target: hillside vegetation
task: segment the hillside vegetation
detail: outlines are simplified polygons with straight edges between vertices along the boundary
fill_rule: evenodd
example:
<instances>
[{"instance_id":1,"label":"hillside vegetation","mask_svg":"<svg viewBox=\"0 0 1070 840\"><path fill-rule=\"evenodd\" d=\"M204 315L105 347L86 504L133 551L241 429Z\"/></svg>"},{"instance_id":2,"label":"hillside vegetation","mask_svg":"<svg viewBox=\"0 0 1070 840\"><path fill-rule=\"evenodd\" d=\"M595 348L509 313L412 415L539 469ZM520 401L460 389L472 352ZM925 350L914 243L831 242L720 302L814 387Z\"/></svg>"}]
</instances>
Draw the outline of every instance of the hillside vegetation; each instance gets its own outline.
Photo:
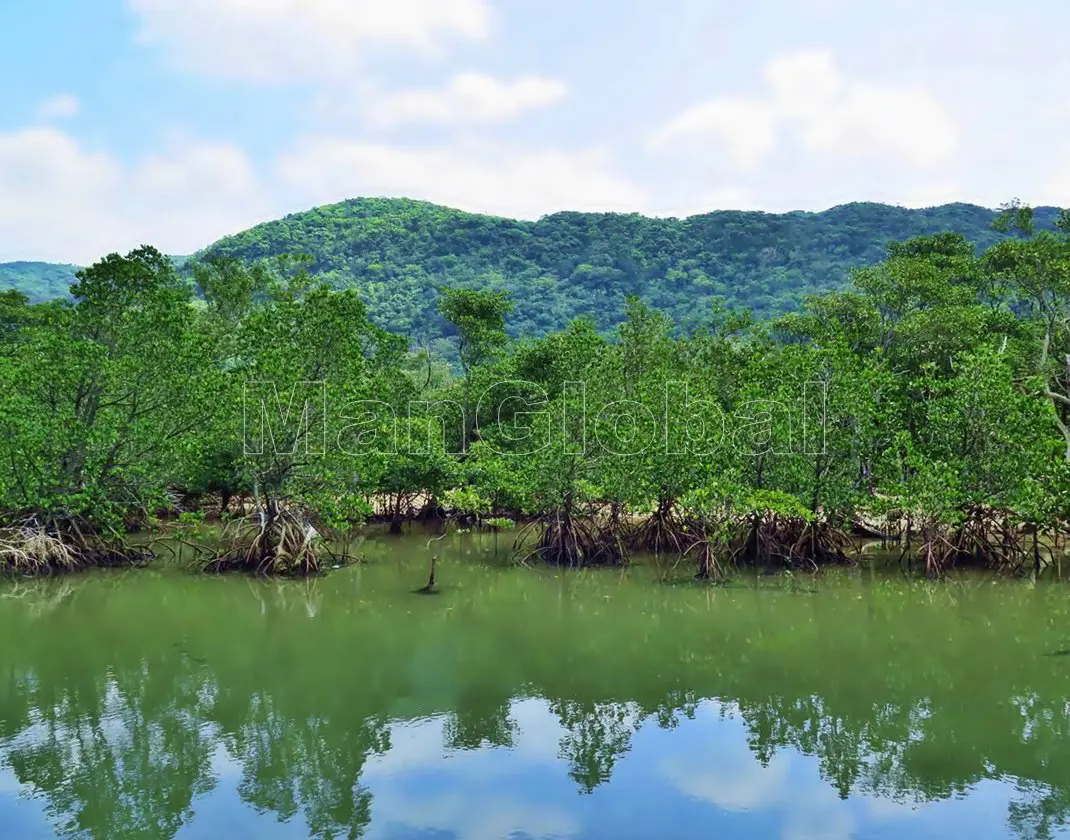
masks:
<instances>
[{"instance_id":1,"label":"hillside vegetation","mask_svg":"<svg viewBox=\"0 0 1070 840\"><path fill-rule=\"evenodd\" d=\"M763 318L797 309L806 295L846 288L851 268L879 262L886 254L886 243L939 232L956 232L983 249L1001 238L991 227L996 212L962 203L919 211L867 203L845 205L820 213L717 212L685 219L656 219L634 214L557 213L534 222L471 214L417 201L357 199L289 216L217 242L208 251L249 260L287 253L308 255L310 273L336 287L356 286L381 326L422 339L440 335L444 325L435 310L438 285L463 286L508 291L516 306L509 328L514 335L541 335L562 328L575 316L589 315L605 330L625 320L625 299L633 294L685 326L708 317L715 300L729 309L748 309ZM1038 228L1051 228L1058 211L1042 208L1037 211Z\"/></svg>"},{"instance_id":2,"label":"hillside vegetation","mask_svg":"<svg viewBox=\"0 0 1070 840\"><path fill-rule=\"evenodd\" d=\"M12 262L0 264L0 291L14 289L27 296L31 302L41 302L68 295L69 287L75 282L78 266L40 262Z\"/></svg>"},{"instance_id":3,"label":"hillside vegetation","mask_svg":"<svg viewBox=\"0 0 1070 840\"><path fill-rule=\"evenodd\" d=\"M423 202L400 199L356 199L287 216L213 243L200 255L229 255L246 261L288 255L306 255L310 274L336 288L356 288L381 326L421 341L436 342L448 329L435 308L441 285L508 291L516 307L509 327L512 335L543 335L562 328L575 316L590 315L604 331L624 321L626 297L634 295L667 314L683 328L708 320L716 303L732 310L749 309L760 319L798 309L806 295L846 289L851 268L878 263L886 254L886 243L934 233L956 232L984 250L1002 237L990 227L996 212L964 203L914 210L871 203L848 204L818 213L767 214L759 212L721 211L685 219L657 219L634 214L558 213L533 222L467 213ZM17 288L36 301L63 294L73 278L73 267L17 263L0 267L0 288ZM1058 213L1053 207L1036 210L1037 228L1050 230Z\"/></svg>"}]
</instances>

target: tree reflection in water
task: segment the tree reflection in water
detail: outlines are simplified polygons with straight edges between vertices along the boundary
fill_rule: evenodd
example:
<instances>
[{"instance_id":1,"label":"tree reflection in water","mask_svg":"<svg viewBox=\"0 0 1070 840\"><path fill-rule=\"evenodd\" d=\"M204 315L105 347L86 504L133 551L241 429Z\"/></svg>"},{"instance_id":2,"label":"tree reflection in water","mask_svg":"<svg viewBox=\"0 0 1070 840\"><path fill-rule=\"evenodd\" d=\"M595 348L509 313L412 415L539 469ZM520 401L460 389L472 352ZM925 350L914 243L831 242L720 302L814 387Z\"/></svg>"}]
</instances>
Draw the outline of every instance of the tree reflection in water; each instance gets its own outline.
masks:
<instances>
[{"instance_id":1,"label":"tree reflection in water","mask_svg":"<svg viewBox=\"0 0 1070 840\"><path fill-rule=\"evenodd\" d=\"M559 753L577 790L588 793L612 782L638 731L675 728L703 706L741 720L754 761L767 764L785 749L816 758L822 777L843 799L860 793L914 803L941 801L969 791L986 779L1012 780L1020 791L1007 814L1008 833L1024 838L1053 838L1070 815L1070 666L1041 654L1067 614L1063 592L1039 593L1008 585L996 598L980 586L957 593L955 602L932 604L903 588L843 585L817 598L745 591L696 608L700 592L669 593L648 585L619 592L618 604L593 610L605 580L585 583L564 608L553 583L500 577L470 578L464 600L447 608L352 593L337 578L292 587L143 575L90 577L56 602L56 581L0 602L0 761L44 806L58 836L84 838L169 838L194 819L197 800L219 789L216 756L222 753L241 775L235 791L245 805L279 820L300 822L316 838L358 838L373 824L373 787L366 779L367 762L392 751L391 730L397 723L433 719L442 724L442 753L516 749L522 729L514 713L517 699L536 697L560 724ZM383 589L396 583L384 568Z\"/></svg>"}]
</instances>

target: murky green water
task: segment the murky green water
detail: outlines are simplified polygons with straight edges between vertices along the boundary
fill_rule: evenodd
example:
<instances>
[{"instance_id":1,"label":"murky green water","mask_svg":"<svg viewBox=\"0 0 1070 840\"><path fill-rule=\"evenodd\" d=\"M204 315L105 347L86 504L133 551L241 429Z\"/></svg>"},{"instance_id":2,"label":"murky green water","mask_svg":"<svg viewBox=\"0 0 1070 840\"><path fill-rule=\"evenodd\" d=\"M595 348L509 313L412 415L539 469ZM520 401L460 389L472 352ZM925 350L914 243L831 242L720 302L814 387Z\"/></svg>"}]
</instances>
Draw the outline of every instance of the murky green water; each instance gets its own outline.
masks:
<instances>
[{"instance_id":1,"label":"murky green water","mask_svg":"<svg viewBox=\"0 0 1070 840\"><path fill-rule=\"evenodd\" d=\"M426 540L411 538L364 547L369 562L313 582L281 583L194 577L163 569L0 585L0 838L378 838L490 840L497 838L985 838L1070 836L1070 656L1047 655L1070 646L1070 587L969 579L938 585L873 579L864 569L792 584L768 578L720 590L658 585L642 570L571 575L480 565L478 545L436 543L445 590L433 598L409 594L426 576Z\"/></svg>"}]
</instances>

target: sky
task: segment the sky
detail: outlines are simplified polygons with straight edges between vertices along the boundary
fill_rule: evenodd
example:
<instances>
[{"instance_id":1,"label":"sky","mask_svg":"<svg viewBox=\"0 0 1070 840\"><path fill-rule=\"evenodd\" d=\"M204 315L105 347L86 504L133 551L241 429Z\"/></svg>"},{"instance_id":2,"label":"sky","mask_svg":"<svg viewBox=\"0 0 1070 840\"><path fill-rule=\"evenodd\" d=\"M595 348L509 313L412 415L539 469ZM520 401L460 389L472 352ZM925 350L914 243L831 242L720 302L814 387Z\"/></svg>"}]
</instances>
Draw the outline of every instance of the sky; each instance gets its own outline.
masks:
<instances>
[{"instance_id":1,"label":"sky","mask_svg":"<svg viewBox=\"0 0 1070 840\"><path fill-rule=\"evenodd\" d=\"M475 211L531 219L560 210L615 211L679 217L718 209L819 210L850 201L881 201L915 208L962 200L993 207L1015 197L1032 204L1070 205L1070 4L1062 0L884 0L273 0L1 0L0 13L0 258L84 263L146 243L182 255L264 220L357 196L410 197Z\"/></svg>"}]
</instances>

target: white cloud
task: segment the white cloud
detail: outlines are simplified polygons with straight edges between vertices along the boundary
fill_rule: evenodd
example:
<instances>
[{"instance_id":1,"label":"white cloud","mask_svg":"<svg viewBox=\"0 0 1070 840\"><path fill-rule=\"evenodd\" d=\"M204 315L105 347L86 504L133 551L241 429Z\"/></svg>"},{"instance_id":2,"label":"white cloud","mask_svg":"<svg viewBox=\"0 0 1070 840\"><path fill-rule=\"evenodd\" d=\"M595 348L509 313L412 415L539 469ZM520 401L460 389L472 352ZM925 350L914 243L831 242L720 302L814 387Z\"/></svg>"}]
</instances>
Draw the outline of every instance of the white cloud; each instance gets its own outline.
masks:
<instances>
[{"instance_id":1,"label":"white cloud","mask_svg":"<svg viewBox=\"0 0 1070 840\"><path fill-rule=\"evenodd\" d=\"M815 16L828 16L844 12L849 4L850 0L801 0L801 5L803 10Z\"/></svg>"},{"instance_id":2,"label":"white cloud","mask_svg":"<svg viewBox=\"0 0 1070 840\"><path fill-rule=\"evenodd\" d=\"M781 118L795 118L809 123L815 113L835 109L836 99L842 95L846 87L831 54L826 51L804 51L776 57L766 65L765 76L771 91L770 107L776 111Z\"/></svg>"},{"instance_id":3,"label":"white cloud","mask_svg":"<svg viewBox=\"0 0 1070 840\"><path fill-rule=\"evenodd\" d=\"M962 200L963 192L957 182L946 180L937 180L920 184L914 188L897 185L894 191L899 195L899 201L892 201L891 196L876 195L873 200L879 200L883 199L910 208L924 208L940 206Z\"/></svg>"},{"instance_id":4,"label":"white cloud","mask_svg":"<svg viewBox=\"0 0 1070 840\"><path fill-rule=\"evenodd\" d=\"M526 775L538 773L547 779L564 775L563 761L557 756L561 725L544 700L521 700L510 703L510 715L520 726L512 749L464 750L451 753L445 748L444 716L392 725L389 752L369 758L362 780L373 791L375 818L367 836L371 840L394 836L402 826L414 833L437 831L465 840L491 840L518 835L535 838L565 838L579 833L579 822L565 809L552 803L534 802L524 796L502 795L500 780L504 760L511 768L522 767ZM472 797L445 792L437 794L415 793L407 778L441 769L448 760L449 776L481 803L480 808L471 808Z\"/></svg>"},{"instance_id":5,"label":"white cloud","mask_svg":"<svg viewBox=\"0 0 1070 840\"><path fill-rule=\"evenodd\" d=\"M0 260L33 259L88 263L111 251L125 251L142 244L152 244L169 253L190 253L227 233L236 232L272 214L243 153L229 146L192 140L126 166L111 155L87 150L63 132L50 128L31 128L0 136Z\"/></svg>"},{"instance_id":6,"label":"white cloud","mask_svg":"<svg viewBox=\"0 0 1070 840\"><path fill-rule=\"evenodd\" d=\"M170 201L182 200L191 195L211 193L214 201L240 200L255 192L256 179L249 161L239 149L223 144L205 142L179 143L169 154L154 154L143 159L138 165L136 175L139 184L146 195Z\"/></svg>"},{"instance_id":7,"label":"white cloud","mask_svg":"<svg viewBox=\"0 0 1070 840\"><path fill-rule=\"evenodd\" d=\"M1032 196L1027 197L1023 196L1023 199L1040 206L1047 205L1059 207L1065 207L1070 206L1070 146L1063 148L1062 153L1056 155L1049 166L1044 169L1044 176L1039 187Z\"/></svg>"},{"instance_id":8,"label":"white cloud","mask_svg":"<svg viewBox=\"0 0 1070 840\"><path fill-rule=\"evenodd\" d=\"M560 210L617 211L632 212L644 204L645 196L638 187L610 170L606 156L598 151L519 150L493 145L423 148L407 148L367 143L343 138L307 138L279 162L281 179L311 203L328 203L360 195L402 196L427 200L465 210L529 219Z\"/></svg>"},{"instance_id":9,"label":"white cloud","mask_svg":"<svg viewBox=\"0 0 1070 840\"><path fill-rule=\"evenodd\" d=\"M706 700L694 720L682 725L691 732L680 732L677 751L666 756L660 763L660 775L684 795L697 800L709 802L726 811L738 813L762 813L781 822L780 835L783 840L845 840L856 835L855 821L847 806L820 775L815 761L790 750L778 751L766 765L760 764L747 745L746 731L733 706ZM710 763L709 755L717 755L716 763ZM724 711L729 711L728 721L721 718Z\"/></svg>"},{"instance_id":10,"label":"white cloud","mask_svg":"<svg viewBox=\"0 0 1070 840\"><path fill-rule=\"evenodd\" d=\"M561 808L538 803L528 803L515 796L501 794L497 785L490 785L479 798L480 807L472 808L472 796L452 792L415 794L393 788L375 790L375 805L376 819L389 828L372 827L369 840L390 836L390 829L396 831L399 826L407 827L412 834L443 834L463 840L495 840L518 836L562 840L580 833L580 826L574 817Z\"/></svg>"},{"instance_id":11,"label":"white cloud","mask_svg":"<svg viewBox=\"0 0 1070 840\"><path fill-rule=\"evenodd\" d=\"M433 54L445 39L484 40L490 33L490 10L487 0L258 0L128 0L141 22L139 37L143 43L163 45L186 68L195 72L258 81L278 81L336 76L352 70L370 47L404 48Z\"/></svg>"},{"instance_id":12,"label":"white cloud","mask_svg":"<svg viewBox=\"0 0 1070 840\"><path fill-rule=\"evenodd\" d=\"M1042 120L1052 122L1062 122L1070 120L1070 99L1065 99L1041 106L1038 113Z\"/></svg>"},{"instance_id":13,"label":"white cloud","mask_svg":"<svg viewBox=\"0 0 1070 840\"><path fill-rule=\"evenodd\" d=\"M429 148L408 148L332 137L306 138L278 160L274 171L257 172L241 149L225 144L178 137L161 149L129 162L85 147L57 128L37 127L0 135L0 260L27 259L88 263L111 251L125 251L142 244L152 244L169 253L191 253L224 236L286 212L364 195L410 196L472 211L531 219L557 210L633 211L647 204L644 192L613 171L605 154L595 151L515 148L483 144Z\"/></svg>"},{"instance_id":14,"label":"white cloud","mask_svg":"<svg viewBox=\"0 0 1070 840\"><path fill-rule=\"evenodd\" d=\"M698 211L704 213L719 210L756 210L763 209L750 189L739 187L724 187L710 190L702 196L701 206L705 209Z\"/></svg>"},{"instance_id":15,"label":"white cloud","mask_svg":"<svg viewBox=\"0 0 1070 840\"><path fill-rule=\"evenodd\" d=\"M687 141L718 141L739 168L755 169L779 148L786 130L793 130L805 148L833 160L854 157L895 160L918 169L932 168L952 158L958 147L958 127L943 105L925 88L887 86L844 79L828 51L804 51L776 57L765 68L768 94L750 99L722 98L691 106L651 137L652 148L664 150Z\"/></svg>"},{"instance_id":16,"label":"white cloud","mask_svg":"<svg viewBox=\"0 0 1070 840\"><path fill-rule=\"evenodd\" d=\"M120 234L118 224L101 213L97 205L101 198L117 190L122 179L119 167L109 155L86 152L63 133L54 129L38 128L0 135L0 261L11 259L85 260L98 250L97 240L110 241Z\"/></svg>"},{"instance_id":17,"label":"white cloud","mask_svg":"<svg viewBox=\"0 0 1070 840\"><path fill-rule=\"evenodd\" d=\"M769 210L770 208L761 204L750 189L737 186L724 186L710 189L699 194L696 198L677 204L668 204L653 211L652 215L664 218L669 217L684 218L697 215L701 215L720 210L740 210L744 211L759 210Z\"/></svg>"},{"instance_id":18,"label":"white cloud","mask_svg":"<svg viewBox=\"0 0 1070 840\"><path fill-rule=\"evenodd\" d=\"M726 761L723 747L720 753L721 759L718 763L694 761L694 756L685 752L665 759L660 767L661 775L685 796L709 802L726 811L741 812L761 810L778 806L784 798L784 792L789 780L790 759L778 755L764 768L751 754L741 751Z\"/></svg>"},{"instance_id":19,"label":"white cloud","mask_svg":"<svg viewBox=\"0 0 1070 840\"><path fill-rule=\"evenodd\" d=\"M763 102L738 99L722 99L691 107L672 120L651 138L651 146L656 149L664 149L681 141L696 140L704 143L710 140L719 141L735 165L745 169L752 169L764 161L776 147L779 116L775 109Z\"/></svg>"},{"instance_id":20,"label":"white cloud","mask_svg":"<svg viewBox=\"0 0 1070 840\"><path fill-rule=\"evenodd\" d=\"M897 89L859 84L851 87L847 95L826 110L814 110L804 124L804 137L810 147L832 156L843 155L880 157L889 155L919 169L931 169L950 159L957 149L958 139L956 127L941 105L925 91L918 89Z\"/></svg>"},{"instance_id":21,"label":"white cloud","mask_svg":"<svg viewBox=\"0 0 1070 840\"><path fill-rule=\"evenodd\" d=\"M522 76L512 80L503 80L477 73L463 73L456 76L442 89L402 91L383 98L369 108L371 123L383 127L410 122L425 122L447 124L488 124L508 122L528 111L547 107L561 100L567 93L567 85L559 80L535 76Z\"/></svg>"},{"instance_id":22,"label":"white cloud","mask_svg":"<svg viewBox=\"0 0 1070 840\"><path fill-rule=\"evenodd\" d=\"M38 110L38 115L44 119L71 117L75 116L79 113L81 108L79 100L74 96L67 94L60 94L42 103Z\"/></svg>"}]
</instances>

